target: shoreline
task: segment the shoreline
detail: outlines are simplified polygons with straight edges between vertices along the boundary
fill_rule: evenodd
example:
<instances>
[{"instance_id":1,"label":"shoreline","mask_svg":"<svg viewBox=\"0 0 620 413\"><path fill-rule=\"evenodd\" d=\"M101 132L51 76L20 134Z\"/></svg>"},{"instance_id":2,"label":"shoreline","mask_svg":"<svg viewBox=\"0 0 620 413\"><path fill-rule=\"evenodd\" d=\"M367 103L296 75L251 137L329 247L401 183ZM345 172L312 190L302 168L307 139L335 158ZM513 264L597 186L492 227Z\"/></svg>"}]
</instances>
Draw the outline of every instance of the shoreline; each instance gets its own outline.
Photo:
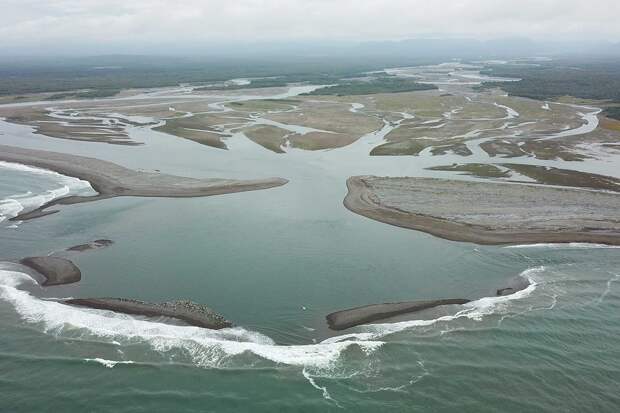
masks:
<instances>
[{"instance_id":1,"label":"shoreline","mask_svg":"<svg viewBox=\"0 0 620 413\"><path fill-rule=\"evenodd\" d=\"M417 213L385 204L373 191L367 180L372 179L408 179L413 181L430 179L437 183L442 182L461 183L468 184L468 181L452 181L443 179L423 178L382 178L367 176L354 176L347 180L348 191L343 203L348 210L362 216L384 223L400 227L424 232L447 240L463 242L470 242L483 245L511 245L541 243L562 243L577 242L614 245L620 245L620 230L609 228L605 231L595 232L585 226L580 230L568 228L557 228L553 230L527 229L511 229L495 228L491 225L485 225L459 222L450 219L428 214ZM527 186L529 191L572 191L567 189L546 188ZM505 185L507 184L483 184L488 188L494 185ZM512 205L500 205L508 210ZM551 216L554 211L548 212Z\"/></svg>"},{"instance_id":2,"label":"shoreline","mask_svg":"<svg viewBox=\"0 0 620 413\"><path fill-rule=\"evenodd\" d=\"M0 145L0 161L22 164L54 171L63 175L75 177L89 182L98 195L90 196L67 196L52 200L31 211L20 214L10 220L27 220L59 212L45 210L54 205L68 205L122 196L148 197L185 198L201 197L273 188L286 184L288 180L281 178L272 178L252 180L214 179L200 179L157 173L135 171L110 162L93 158L47 151L21 148L12 146Z\"/></svg>"},{"instance_id":3,"label":"shoreline","mask_svg":"<svg viewBox=\"0 0 620 413\"><path fill-rule=\"evenodd\" d=\"M81 279L81 270L71 261L65 258L49 256L43 256L41 257L28 257L21 259L18 263L36 273L35 278L40 285L44 287L70 284L79 282Z\"/></svg>"},{"instance_id":4,"label":"shoreline","mask_svg":"<svg viewBox=\"0 0 620 413\"><path fill-rule=\"evenodd\" d=\"M326 317L328 326L331 330L340 331L356 326L368 324L401 315L418 312L440 306L451 305L461 305L469 303L472 300L466 299L439 299L435 300L422 300L391 303L374 304L366 305L330 313Z\"/></svg>"},{"instance_id":5,"label":"shoreline","mask_svg":"<svg viewBox=\"0 0 620 413\"><path fill-rule=\"evenodd\" d=\"M180 320L190 325L198 327L217 330L231 327L234 325L221 315L205 305L199 304L186 300L171 301L160 303L151 303L134 299L118 298L72 298L61 300L63 304L80 307L111 311L119 313L149 317L168 317Z\"/></svg>"}]
</instances>

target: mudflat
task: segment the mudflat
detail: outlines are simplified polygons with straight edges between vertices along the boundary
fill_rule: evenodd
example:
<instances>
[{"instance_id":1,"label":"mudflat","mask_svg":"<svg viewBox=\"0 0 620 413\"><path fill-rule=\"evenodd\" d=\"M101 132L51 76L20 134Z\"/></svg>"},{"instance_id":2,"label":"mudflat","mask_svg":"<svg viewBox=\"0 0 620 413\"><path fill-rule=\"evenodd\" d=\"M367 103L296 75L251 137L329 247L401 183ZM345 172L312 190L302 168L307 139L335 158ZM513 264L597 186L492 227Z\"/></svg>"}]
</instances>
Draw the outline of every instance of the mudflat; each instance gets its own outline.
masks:
<instances>
[{"instance_id":1,"label":"mudflat","mask_svg":"<svg viewBox=\"0 0 620 413\"><path fill-rule=\"evenodd\" d=\"M620 195L607 192L567 188L547 187L535 185L481 182L427 178L404 177L396 178L368 176L355 176L347 180L348 192L343 203L349 210L369 218L393 225L422 231L445 239L483 244L507 244L581 242L620 245Z\"/></svg>"}]
</instances>

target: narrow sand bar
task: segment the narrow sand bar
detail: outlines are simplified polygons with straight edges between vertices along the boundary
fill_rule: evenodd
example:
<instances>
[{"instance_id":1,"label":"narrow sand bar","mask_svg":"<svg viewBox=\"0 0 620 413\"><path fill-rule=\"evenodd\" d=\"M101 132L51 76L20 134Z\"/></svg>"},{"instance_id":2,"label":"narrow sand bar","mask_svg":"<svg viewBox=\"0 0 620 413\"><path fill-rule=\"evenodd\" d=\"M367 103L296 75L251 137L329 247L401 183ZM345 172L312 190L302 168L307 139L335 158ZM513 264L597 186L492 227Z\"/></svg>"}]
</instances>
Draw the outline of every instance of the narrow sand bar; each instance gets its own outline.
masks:
<instances>
[{"instance_id":1,"label":"narrow sand bar","mask_svg":"<svg viewBox=\"0 0 620 413\"><path fill-rule=\"evenodd\" d=\"M431 178L356 176L347 180L348 192L343 203L349 210L369 218L396 226L418 230L449 240L489 244L556 243L579 242L620 245L620 195L607 192L533 185L462 181Z\"/></svg>"},{"instance_id":2,"label":"narrow sand bar","mask_svg":"<svg viewBox=\"0 0 620 413\"><path fill-rule=\"evenodd\" d=\"M342 330L359 325L373 322L404 314L412 313L444 305L461 305L470 302L466 299L441 299L439 300L423 300L393 303L373 304L330 313L326 317L329 328L333 330Z\"/></svg>"},{"instance_id":3,"label":"narrow sand bar","mask_svg":"<svg viewBox=\"0 0 620 413\"><path fill-rule=\"evenodd\" d=\"M142 172L129 169L113 163L92 158L39 150L26 149L17 147L0 145L0 161L4 161L29 165L54 171L66 175L75 177L89 182L98 195L89 197L77 196L70 196L54 200L33 211L19 215L13 220L22 220L34 218L58 211L43 211L49 207L56 204L72 204L92 201L120 196L149 197L200 197L271 188L286 184L288 180L281 178L271 178L255 180L201 179L183 177L158 173Z\"/></svg>"},{"instance_id":4,"label":"narrow sand bar","mask_svg":"<svg viewBox=\"0 0 620 413\"><path fill-rule=\"evenodd\" d=\"M81 299L69 299L62 301L66 304L97 309L113 311L121 313L151 317L166 317L173 318L184 321L188 324L204 328L213 329L219 329L231 327L232 323L205 305L199 304L186 300L158 303L150 303L138 300L118 298L89 298Z\"/></svg>"}]
</instances>

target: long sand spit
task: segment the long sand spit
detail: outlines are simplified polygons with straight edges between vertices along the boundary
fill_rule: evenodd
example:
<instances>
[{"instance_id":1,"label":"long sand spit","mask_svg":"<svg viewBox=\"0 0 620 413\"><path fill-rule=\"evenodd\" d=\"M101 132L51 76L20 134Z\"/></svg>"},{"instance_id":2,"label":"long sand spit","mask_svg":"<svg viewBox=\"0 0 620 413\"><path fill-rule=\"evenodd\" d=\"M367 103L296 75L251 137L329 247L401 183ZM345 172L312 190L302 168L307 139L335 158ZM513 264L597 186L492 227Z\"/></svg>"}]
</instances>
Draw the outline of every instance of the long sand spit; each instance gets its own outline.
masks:
<instances>
[{"instance_id":1,"label":"long sand spit","mask_svg":"<svg viewBox=\"0 0 620 413\"><path fill-rule=\"evenodd\" d=\"M348 192L344 201L345 207L356 213L375 220L397 226L425 232L445 239L493 245L498 244L550 243L581 242L620 245L620 195L608 192L534 185L466 181L429 178L397 177L354 176L347 180Z\"/></svg>"},{"instance_id":2,"label":"long sand spit","mask_svg":"<svg viewBox=\"0 0 620 413\"><path fill-rule=\"evenodd\" d=\"M82 196L70 196L54 200L32 211L21 214L13 219L22 220L34 218L53 213L58 211L44 211L49 207L56 204L66 205L121 196L148 197L200 197L271 188L286 184L288 180L281 178L272 178L252 180L214 179L198 179L158 173L137 171L129 169L113 163L93 158L40 150L28 149L4 145L0 145L0 161L24 164L54 171L66 175L75 177L89 182L98 195L86 197Z\"/></svg>"}]
</instances>

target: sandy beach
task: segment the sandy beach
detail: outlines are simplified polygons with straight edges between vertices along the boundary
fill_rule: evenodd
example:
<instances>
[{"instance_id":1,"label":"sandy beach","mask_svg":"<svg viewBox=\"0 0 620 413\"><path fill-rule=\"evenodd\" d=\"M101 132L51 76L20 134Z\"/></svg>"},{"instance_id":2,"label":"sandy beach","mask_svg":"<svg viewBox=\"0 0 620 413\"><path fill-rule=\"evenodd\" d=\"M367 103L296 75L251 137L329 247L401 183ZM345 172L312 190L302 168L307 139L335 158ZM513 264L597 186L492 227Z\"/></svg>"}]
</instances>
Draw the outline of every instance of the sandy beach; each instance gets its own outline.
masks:
<instances>
[{"instance_id":1,"label":"sandy beach","mask_svg":"<svg viewBox=\"0 0 620 413\"><path fill-rule=\"evenodd\" d=\"M58 211L44 211L49 207L56 204L65 205L92 201L120 196L149 197L200 197L271 188L286 184L288 180L281 178L273 178L254 180L202 179L189 178L158 173L135 171L113 163L92 158L39 150L26 149L4 145L0 145L0 161L19 163L51 170L59 173L88 181L99 195L87 197L81 197L71 196L54 200L32 211L18 215L14 220L25 220L47 215Z\"/></svg>"}]
</instances>

